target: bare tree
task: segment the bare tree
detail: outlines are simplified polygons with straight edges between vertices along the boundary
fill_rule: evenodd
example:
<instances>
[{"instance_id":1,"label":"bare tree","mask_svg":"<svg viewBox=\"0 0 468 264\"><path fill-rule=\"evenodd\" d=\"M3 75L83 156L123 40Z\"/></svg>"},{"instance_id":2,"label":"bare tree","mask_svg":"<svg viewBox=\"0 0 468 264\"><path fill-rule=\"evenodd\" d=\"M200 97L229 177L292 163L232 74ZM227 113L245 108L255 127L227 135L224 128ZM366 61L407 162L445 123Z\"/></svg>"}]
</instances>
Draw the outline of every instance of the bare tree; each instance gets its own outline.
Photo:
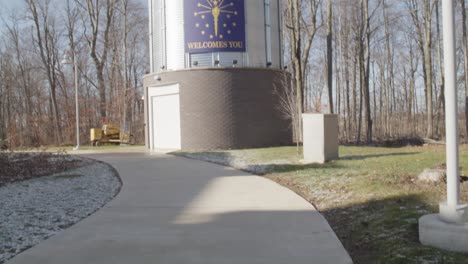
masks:
<instances>
[{"instance_id":1,"label":"bare tree","mask_svg":"<svg viewBox=\"0 0 468 264\"><path fill-rule=\"evenodd\" d=\"M467 136L468 134L468 41L467 28L466 24L467 22L465 4L465 0L459 0L460 4L461 4L462 24L462 34L463 39L462 44L463 42L464 62L464 71L465 91L465 132Z\"/></svg>"},{"instance_id":2,"label":"bare tree","mask_svg":"<svg viewBox=\"0 0 468 264\"><path fill-rule=\"evenodd\" d=\"M301 103L296 104L299 115L303 113L304 105L304 96L306 69L310 56L310 52L317 30L317 17L321 4L321 0L311 0L307 3L302 0L286 0L286 26L289 30L289 42L291 53L291 61L293 74L294 86L296 90L297 101ZM307 16L304 15L303 11L303 7L308 5ZM305 39L302 39L303 35L306 35ZM297 139L301 140L302 136Z\"/></svg>"},{"instance_id":3,"label":"bare tree","mask_svg":"<svg viewBox=\"0 0 468 264\"><path fill-rule=\"evenodd\" d=\"M95 0L85 0L85 3L80 5L88 15L87 19L83 21L90 29L91 33L85 35L88 45L91 57L95 67L95 71L97 79L97 88L99 92L100 106L99 105L101 118L106 119L107 115L107 102L106 98L107 88L104 72L105 66L107 62L108 53L110 48L109 37L114 17L114 13L116 5L116 0L107 0L103 1ZM100 22L104 18L104 28L102 33L101 31L102 23ZM98 45L101 43L102 41L102 45Z\"/></svg>"},{"instance_id":4,"label":"bare tree","mask_svg":"<svg viewBox=\"0 0 468 264\"><path fill-rule=\"evenodd\" d=\"M5 141L6 137L6 122L5 100L6 102L5 97L6 91L5 87L4 66L4 58L5 58L2 50L0 50L0 103L0 121L1 119L0 126L0 145L3 146L7 143Z\"/></svg>"},{"instance_id":5,"label":"bare tree","mask_svg":"<svg viewBox=\"0 0 468 264\"><path fill-rule=\"evenodd\" d=\"M31 121L33 113L32 104L31 80L29 71L28 66L21 47L21 40L18 21L16 17L10 17L11 24L6 23L5 27L7 31L14 50L14 55L16 60L18 72L18 80L21 84L21 86L24 98L24 109L23 113L24 115L23 119ZM30 129L25 129L24 138L25 142L22 142L27 145L36 144L38 143L38 138L36 133L32 126Z\"/></svg>"},{"instance_id":6,"label":"bare tree","mask_svg":"<svg viewBox=\"0 0 468 264\"><path fill-rule=\"evenodd\" d=\"M297 105L298 103L296 93L296 89L289 84L291 84L291 80L285 76L278 85L274 85L273 90L275 95L277 95L279 99L279 105L277 106L282 115L283 119L290 121L293 128L292 130L294 134L293 137L297 139L298 137L299 139L301 114L297 110L298 106ZM296 141L297 150L299 153L299 140Z\"/></svg>"},{"instance_id":7,"label":"bare tree","mask_svg":"<svg viewBox=\"0 0 468 264\"><path fill-rule=\"evenodd\" d=\"M439 76L439 95L436 101L436 123L435 121L436 127L436 133L438 137L441 132L438 127L444 127L438 123L443 122L443 117L445 113L445 90L444 83L445 77L444 75L442 55L441 40L440 26L439 11L439 5L440 1L436 0L435 10L436 20L436 29L437 51L437 63Z\"/></svg>"},{"instance_id":8,"label":"bare tree","mask_svg":"<svg viewBox=\"0 0 468 264\"><path fill-rule=\"evenodd\" d=\"M361 86L363 87L363 91L366 113L365 111L366 129L366 134L367 142L370 143L372 142L372 121L370 101L369 75L370 73L370 45L371 31L370 27L369 4L369 0L362 0L363 4L364 16L365 42L365 45L361 45L362 50L365 46L365 56L364 54L364 50L361 51L361 69L362 81Z\"/></svg>"},{"instance_id":9,"label":"bare tree","mask_svg":"<svg viewBox=\"0 0 468 264\"><path fill-rule=\"evenodd\" d=\"M351 109L350 100L351 95L350 92L350 61L349 57L350 35L350 27L348 21L348 11L349 1L343 1L340 6L339 12L340 11L338 18L339 22L338 32L339 52L340 68L343 75L344 76L340 79L344 82L343 87L344 116L343 121L344 125L342 130L345 134L345 139L350 141L351 127L352 123L350 119L351 119L352 113Z\"/></svg>"},{"instance_id":10,"label":"bare tree","mask_svg":"<svg viewBox=\"0 0 468 264\"><path fill-rule=\"evenodd\" d=\"M36 37L34 38L42 63L42 65L45 70L50 90L51 102L51 106L55 128L54 133L56 137L56 144L60 144L63 140L59 117L57 99L58 74L59 62L59 57L57 45L59 32L57 32L54 17L50 12L49 8L50 0L44 0L38 5L36 0L25 0L27 4L28 10L30 15L30 19L33 23Z\"/></svg>"},{"instance_id":11,"label":"bare tree","mask_svg":"<svg viewBox=\"0 0 468 264\"><path fill-rule=\"evenodd\" d=\"M332 31L332 5L331 0L327 0L327 38L327 83L328 89L329 107L329 111L330 113L334 113L333 101L333 47L332 42L333 38Z\"/></svg>"},{"instance_id":12,"label":"bare tree","mask_svg":"<svg viewBox=\"0 0 468 264\"><path fill-rule=\"evenodd\" d=\"M433 12L437 2L436 0L407 0L408 8L418 35L418 44L423 60L423 71L425 86L426 110L426 137L430 138L433 137L433 95L432 91L433 83L433 73L432 50L432 40L433 36L432 31L432 26ZM419 13L420 9L422 14Z\"/></svg>"}]
</instances>

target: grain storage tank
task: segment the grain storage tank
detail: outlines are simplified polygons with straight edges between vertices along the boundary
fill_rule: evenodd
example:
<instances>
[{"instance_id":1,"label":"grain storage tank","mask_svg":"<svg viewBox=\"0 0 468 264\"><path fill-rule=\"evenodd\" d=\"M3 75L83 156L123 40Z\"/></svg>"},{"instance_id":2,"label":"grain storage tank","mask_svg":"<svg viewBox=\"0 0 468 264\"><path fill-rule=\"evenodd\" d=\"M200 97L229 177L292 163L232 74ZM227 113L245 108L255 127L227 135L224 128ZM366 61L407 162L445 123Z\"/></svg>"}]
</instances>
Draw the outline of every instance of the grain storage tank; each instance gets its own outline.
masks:
<instances>
[{"instance_id":1,"label":"grain storage tank","mask_svg":"<svg viewBox=\"0 0 468 264\"><path fill-rule=\"evenodd\" d=\"M282 69L281 23L280 0L149 0L150 20L150 49L151 73L144 78L146 106L146 143L148 148L193 149L259 147L290 143L290 130L288 120L283 119L278 104L279 97L275 91L287 84L288 76Z\"/></svg>"}]
</instances>

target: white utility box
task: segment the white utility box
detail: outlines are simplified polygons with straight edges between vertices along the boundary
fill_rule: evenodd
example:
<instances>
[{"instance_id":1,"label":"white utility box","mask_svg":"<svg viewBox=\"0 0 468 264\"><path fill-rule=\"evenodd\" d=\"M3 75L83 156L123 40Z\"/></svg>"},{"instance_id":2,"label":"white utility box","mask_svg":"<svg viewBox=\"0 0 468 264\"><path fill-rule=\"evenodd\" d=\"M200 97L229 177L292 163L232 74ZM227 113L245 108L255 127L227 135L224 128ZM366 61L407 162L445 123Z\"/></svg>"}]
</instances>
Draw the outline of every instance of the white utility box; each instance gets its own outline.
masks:
<instances>
[{"instance_id":1,"label":"white utility box","mask_svg":"<svg viewBox=\"0 0 468 264\"><path fill-rule=\"evenodd\" d=\"M328 161L334 160L339 158L338 147L338 116L334 114L326 114L306 113L302 115L303 121L303 150L304 156L303 163L324 163Z\"/></svg>"}]
</instances>

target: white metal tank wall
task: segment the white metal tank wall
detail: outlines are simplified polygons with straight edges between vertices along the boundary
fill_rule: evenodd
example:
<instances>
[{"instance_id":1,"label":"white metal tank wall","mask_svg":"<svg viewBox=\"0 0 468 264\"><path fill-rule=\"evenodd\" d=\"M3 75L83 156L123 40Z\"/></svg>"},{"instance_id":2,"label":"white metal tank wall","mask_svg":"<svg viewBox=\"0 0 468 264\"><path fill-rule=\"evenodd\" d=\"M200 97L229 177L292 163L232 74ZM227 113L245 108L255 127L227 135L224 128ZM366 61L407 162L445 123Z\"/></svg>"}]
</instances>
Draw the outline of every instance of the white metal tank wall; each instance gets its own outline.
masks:
<instances>
[{"instance_id":1,"label":"white metal tank wall","mask_svg":"<svg viewBox=\"0 0 468 264\"><path fill-rule=\"evenodd\" d=\"M269 38L271 46L271 55L270 62L272 63L272 67L281 69L283 65L282 42L281 9L281 5L280 1L276 0L266 0L266 2L269 2L269 13L271 18L270 21L270 34Z\"/></svg>"},{"instance_id":2,"label":"white metal tank wall","mask_svg":"<svg viewBox=\"0 0 468 264\"><path fill-rule=\"evenodd\" d=\"M165 36L165 25L164 10L163 1L155 1L149 0L149 5L150 15L149 13L150 21L150 43L151 65L151 71L155 73L156 69L160 70L163 65L166 65L165 56L166 52L165 43L166 43Z\"/></svg>"},{"instance_id":3,"label":"white metal tank wall","mask_svg":"<svg viewBox=\"0 0 468 264\"><path fill-rule=\"evenodd\" d=\"M174 70L181 69L185 68L184 29L184 19L183 0L165 0L166 8L166 20L167 62L167 70Z\"/></svg>"},{"instance_id":4,"label":"white metal tank wall","mask_svg":"<svg viewBox=\"0 0 468 264\"><path fill-rule=\"evenodd\" d=\"M165 70L176 70L194 67L211 67L215 66L214 62L219 61L219 67L228 67L233 66L233 61L237 61L236 67L249 67L266 68L269 62L272 68L282 68L282 60L281 35L280 0L245 0L245 14L246 52L220 52L196 54L185 54L184 31L184 0L149 0L150 11L152 10L150 25L150 31L152 51L152 72L157 72ZM194 65L195 60L198 65Z\"/></svg>"},{"instance_id":5,"label":"white metal tank wall","mask_svg":"<svg viewBox=\"0 0 468 264\"><path fill-rule=\"evenodd\" d=\"M266 67L266 44L265 31L264 0L257 0L253 1L249 0L246 0L245 3L246 36L247 58L247 65L250 67Z\"/></svg>"}]
</instances>

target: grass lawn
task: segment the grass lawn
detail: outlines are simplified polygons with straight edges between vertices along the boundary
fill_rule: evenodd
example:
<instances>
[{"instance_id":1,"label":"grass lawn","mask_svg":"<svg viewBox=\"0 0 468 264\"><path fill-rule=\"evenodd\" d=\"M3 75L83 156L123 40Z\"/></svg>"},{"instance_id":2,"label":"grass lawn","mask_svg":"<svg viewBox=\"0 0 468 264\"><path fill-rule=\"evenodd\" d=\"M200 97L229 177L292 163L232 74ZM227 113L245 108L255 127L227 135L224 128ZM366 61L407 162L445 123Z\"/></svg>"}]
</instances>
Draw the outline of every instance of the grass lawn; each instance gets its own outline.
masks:
<instances>
[{"instance_id":1,"label":"grass lawn","mask_svg":"<svg viewBox=\"0 0 468 264\"><path fill-rule=\"evenodd\" d=\"M340 147L340 160L321 165L315 164L302 165L298 162L302 158L295 147L201 152L179 152L178 155L204 159L232 166L262 175L294 190L315 205L327 219L352 257L355 263L468 263L468 254L460 254L443 251L420 245L418 238L418 218L425 214L438 212L438 202L445 200L446 184L424 184L416 181L417 175L425 169L439 166L445 162L445 147L424 147L383 148L373 147ZM460 159L461 175L468 175L468 146L462 146ZM468 203L468 182L461 184L462 199Z\"/></svg>"}]
</instances>

